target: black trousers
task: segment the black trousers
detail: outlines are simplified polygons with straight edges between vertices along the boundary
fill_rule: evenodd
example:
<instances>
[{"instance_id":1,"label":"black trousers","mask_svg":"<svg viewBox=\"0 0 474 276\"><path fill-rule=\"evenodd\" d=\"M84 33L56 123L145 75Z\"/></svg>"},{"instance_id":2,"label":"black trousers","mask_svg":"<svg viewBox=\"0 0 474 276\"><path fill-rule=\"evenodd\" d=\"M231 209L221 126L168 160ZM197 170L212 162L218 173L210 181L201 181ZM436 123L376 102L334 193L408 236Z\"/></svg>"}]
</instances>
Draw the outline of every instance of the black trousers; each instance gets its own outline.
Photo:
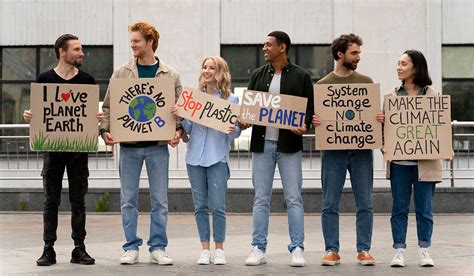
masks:
<instances>
[{"instance_id":1,"label":"black trousers","mask_svg":"<svg viewBox=\"0 0 474 276\"><path fill-rule=\"evenodd\" d=\"M43 168L42 172L44 191L44 210L43 214L44 230L43 237L46 246L53 246L57 238L56 234L58 223L58 210L61 200L62 182L65 168L67 171L69 186L69 199L71 207L71 220L72 234L71 236L74 241L75 246L84 246L84 240L86 235L85 226L86 217L85 210L85 202L84 198L88 188L88 178L89 174L88 167L88 153L76 153L50 152L44 153L43 162Z\"/></svg>"}]
</instances>

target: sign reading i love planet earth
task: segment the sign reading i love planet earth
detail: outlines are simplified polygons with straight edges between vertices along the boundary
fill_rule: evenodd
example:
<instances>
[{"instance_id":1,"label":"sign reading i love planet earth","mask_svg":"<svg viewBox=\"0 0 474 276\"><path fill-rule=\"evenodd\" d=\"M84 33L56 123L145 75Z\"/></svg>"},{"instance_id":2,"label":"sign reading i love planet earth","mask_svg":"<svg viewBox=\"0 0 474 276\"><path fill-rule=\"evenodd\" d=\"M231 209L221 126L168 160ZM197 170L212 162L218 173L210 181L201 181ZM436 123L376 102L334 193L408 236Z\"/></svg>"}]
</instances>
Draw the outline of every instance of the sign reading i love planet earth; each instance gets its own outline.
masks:
<instances>
[{"instance_id":1,"label":"sign reading i love planet earth","mask_svg":"<svg viewBox=\"0 0 474 276\"><path fill-rule=\"evenodd\" d=\"M363 83L358 84L316 84L314 87L314 98L315 114L319 116L321 120L321 125L315 128L316 140L316 149L328 150L339 149L374 149L382 147L382 124L376 121L376 114L381 111L380 106L380 89L379 84Z\"/></svg>"},{"instance_id":2,"label":"sign reading i love planet earth","mask_svg":"<svg viewBox=\"0 0 474 276\"><path fill-rule=\"evenodd\" d=\"M97 151L98 143L98 134L97 129L98 125L96 114L98 112L99 92L99 85L63 84L46 84L32 83L30 98L32 117L30 124L30 148L35 151L72 152L93 152Z\"/></svg>"},{"instance_id":3,"label":"sign reading i love planet earth","mask_svg":"<svg viewBox=\"0 0 474 276\"><path fill-rule=\"evenodd\" d=\"M171 113L171 109L175 102L175 88L173 79L164 77L166 78L152 78L110 79L110 127L111 133L115 140L119 142L171 140L174 136L176 127L176 121Z\"/></svg>"}]
</instances>

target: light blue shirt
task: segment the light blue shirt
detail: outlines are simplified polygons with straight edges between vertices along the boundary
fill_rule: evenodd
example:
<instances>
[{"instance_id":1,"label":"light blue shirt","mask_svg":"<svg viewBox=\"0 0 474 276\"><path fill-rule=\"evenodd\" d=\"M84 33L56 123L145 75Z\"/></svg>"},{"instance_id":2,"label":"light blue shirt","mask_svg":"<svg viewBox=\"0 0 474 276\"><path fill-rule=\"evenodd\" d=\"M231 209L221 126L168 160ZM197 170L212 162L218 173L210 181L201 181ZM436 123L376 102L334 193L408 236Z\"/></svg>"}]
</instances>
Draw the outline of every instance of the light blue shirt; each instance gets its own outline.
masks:
<instances>
[{"instance_id":1,"label":"light blue shirt","mask_svg":"<svg viewBox=\"0 0 474 276\"><path fill-rule=\"evenodd\" d=\"M229 158L230 147L230 141L240 136L241 130L238 123L234 132L227 134L184 119L182 122L182 126L187 134L189 135L189 141L186 156L186 163L190 165L197 166L208 167L222 161L228 162ZM227 100L238 105L239 102L238 97L232 94L230 94ZM218 97L222 96L220 90L216 90L214 96Z\"/></svg>"}]
</instances>

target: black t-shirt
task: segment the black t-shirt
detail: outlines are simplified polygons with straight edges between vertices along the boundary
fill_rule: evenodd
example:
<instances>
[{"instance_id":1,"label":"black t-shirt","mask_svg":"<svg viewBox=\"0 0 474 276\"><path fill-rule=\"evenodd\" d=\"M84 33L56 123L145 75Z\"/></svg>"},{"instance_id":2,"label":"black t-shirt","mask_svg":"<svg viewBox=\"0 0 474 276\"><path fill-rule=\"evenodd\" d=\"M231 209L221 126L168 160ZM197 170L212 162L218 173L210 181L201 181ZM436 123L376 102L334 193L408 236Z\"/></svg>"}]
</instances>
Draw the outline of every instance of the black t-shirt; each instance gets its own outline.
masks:
<instances>
[{"instance_id":1,"label":"black t-shirt","mask_svg":"<svg viewBox=\"0 0 474 276\"><path fill-rule=\"evenodd\" d=\"M92 76L85 72L80 70L78 72L74 77L68 80L66 80L59 76L53 69L50 70L42 73L38 76L37 82L40 83L57 83L78 84L96 84L95 80Z\"/></svg>"}]
</instances>

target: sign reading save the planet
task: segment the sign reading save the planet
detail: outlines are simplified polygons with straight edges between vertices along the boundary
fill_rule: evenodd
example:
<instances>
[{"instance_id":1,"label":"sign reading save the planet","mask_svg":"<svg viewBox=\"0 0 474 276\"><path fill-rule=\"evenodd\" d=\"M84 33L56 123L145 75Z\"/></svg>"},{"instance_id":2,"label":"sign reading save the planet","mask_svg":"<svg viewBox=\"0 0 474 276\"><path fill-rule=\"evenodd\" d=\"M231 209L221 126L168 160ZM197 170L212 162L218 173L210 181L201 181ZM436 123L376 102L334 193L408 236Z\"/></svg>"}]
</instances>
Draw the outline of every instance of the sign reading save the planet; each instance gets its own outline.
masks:
<instances>
[{"instance_id":1,"label":"sign reading save the planet","mask_svg":"<svg viewBox=\"0 0 474 276\"><path fill-rule=\"evenodd\" d=\"M174 136L176 127L176 121L171 113L171 109L175 102L175 88L173 79L169 78L119 78L110 80L110 128L113 139L119 142L171 140Z\"/></svg>"},{"instance_id":2,"label":"sign reading save the planet","mask_svg":"<svg viewBox=\"0 0 474 276\"><path fill-rule=\"evenodd\" d=\"M96 115L98 111L99 93L99 85L61 84L32 83L30 98L32 117L30 124L30 148L35 151L68 152L96 152L98 147L98 123Z\"/></svg>"},{"instance_id":3,"label":"sign reading save the planet","mask_svg":"<svg viewBox=\"0 0 474 276\"><path fill-rule=\"evenodd\" d=\"M410 160L433 159L447 159L451 158L453 153L452 146L451 107L449 94L440 96L386 96L384 103L385 118L384 133L385 140L384 151L384 156L385 160Z\"/></svg>"},{"instance_id":4,"label":"sign reading save the planet","mask_svg":"<svg viewBox=\"0 0 474 276\"><path fill-rule=\"evenodd\" d=\"M237 123L240 110L240 106L222 98L202 92L196 89L185 87L182 92L176 104L177 106L177 113L179 116L200 124L217 130L226 133L231 125Z\"/></svg>"},{"instance_id":5,"label":"sign reading save the planet","mask_svg":"<svg viewBox=\"0 0 474 276\"><path fill-rule=\"evenodd\" d=\"M305 117L307 104L307 98L281 94L275 94L267 92L254 91L245 89L240 112L240 122L248 124L252 124L284 129L293 129L303 127L305 121Z\"/></svg>"},{"instance_id":6,"label":"sign reading save the planet","mask_svg":"<svg viewBox=\"0 0 474 276\"><path fill-rule=\"evenodd\" d=\"M321 120L321 125L315 128L316 140L316 149L330 150L343 149L374 149L382 147L382 124L376 121L376 114L381 111L380 106L380 91L379 84L361 83L363 84L316 84L314 87L315 95L314 99L315 103L315 114L319 116Z\"/></svg>"}]
</instances>

